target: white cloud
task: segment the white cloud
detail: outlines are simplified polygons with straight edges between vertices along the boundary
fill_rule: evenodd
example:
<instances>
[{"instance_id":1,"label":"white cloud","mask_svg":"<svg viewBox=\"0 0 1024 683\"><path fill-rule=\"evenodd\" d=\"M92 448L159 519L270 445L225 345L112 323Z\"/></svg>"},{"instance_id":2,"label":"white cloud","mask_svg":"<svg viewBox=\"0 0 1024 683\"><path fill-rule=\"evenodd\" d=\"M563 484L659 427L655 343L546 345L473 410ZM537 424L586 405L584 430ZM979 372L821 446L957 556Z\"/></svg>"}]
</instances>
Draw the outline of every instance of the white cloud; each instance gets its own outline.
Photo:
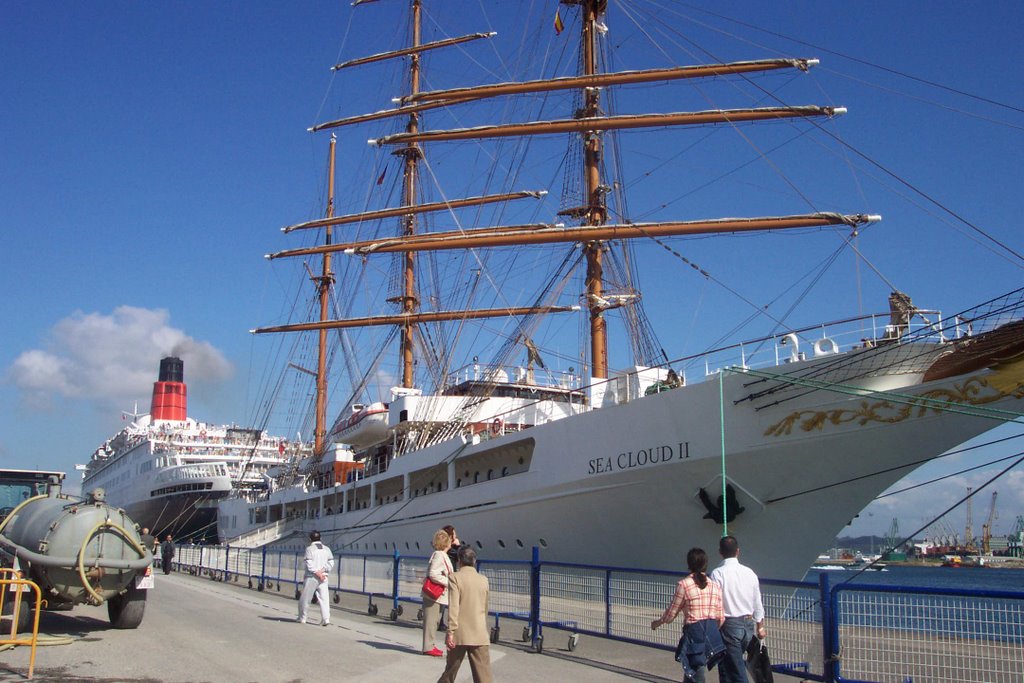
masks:
<instances>
[{"instance_id":1,"label":"white cloud","mask_svg":"<svg viewBox=\"0 0 1024 683\"><path fill-rule=\"evenodd\" d=\"M29 404L38 408L49 406L58 398L99 402L105 406L122 406L125 400L147 396L157 375L159 359L168 355L176 355L185 361L186 375L197 383L219 383L233 375L233 368L221 352L207 342L198 341L169 324L170 315L167 310L120 306L109 315L77 312L55 324L45 348L26 351L19 355L8 369L6 379L20 390Z\"/></svg>"}]
</instances>

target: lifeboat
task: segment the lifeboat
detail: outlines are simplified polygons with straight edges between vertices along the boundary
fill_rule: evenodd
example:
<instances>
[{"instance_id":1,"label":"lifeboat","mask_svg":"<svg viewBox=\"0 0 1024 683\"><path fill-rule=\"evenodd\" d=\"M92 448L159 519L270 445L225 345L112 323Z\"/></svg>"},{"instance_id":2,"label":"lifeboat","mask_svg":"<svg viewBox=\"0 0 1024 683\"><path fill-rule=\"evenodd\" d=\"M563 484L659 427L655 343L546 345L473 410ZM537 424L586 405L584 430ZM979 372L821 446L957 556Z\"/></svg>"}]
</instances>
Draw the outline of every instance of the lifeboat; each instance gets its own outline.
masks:
<instances>
[{"instance_id":1,"label":"lifeboat","mask_svg":"<svg viewBox=\"0 0 1024 683\"><path fill-rule=\"evenodd\" d=\"M354 404L349 415L340 416L332 428L331 437L337 443L343 443L358 448L367 447L381 442L387 439L390 433L388 425L388 417L389 409L387 404L380 402L367 405Z\"/></svg>"}]
</instances>

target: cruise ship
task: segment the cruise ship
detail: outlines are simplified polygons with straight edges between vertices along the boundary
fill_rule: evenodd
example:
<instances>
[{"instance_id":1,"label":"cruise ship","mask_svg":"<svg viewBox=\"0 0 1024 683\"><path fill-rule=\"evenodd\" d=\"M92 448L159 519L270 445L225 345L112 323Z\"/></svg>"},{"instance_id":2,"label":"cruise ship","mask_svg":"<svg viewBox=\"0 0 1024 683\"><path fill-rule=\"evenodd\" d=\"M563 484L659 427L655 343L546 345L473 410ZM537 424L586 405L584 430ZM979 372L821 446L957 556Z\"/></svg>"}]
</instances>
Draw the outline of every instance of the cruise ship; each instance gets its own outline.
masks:
<instances>
[{"instance_id":1,"label":"cruise ship","mask_svg":"<svg viewBox=\"0 0 1024 683\"><path fill-rule=\"evenodd\" d=\"M187 387L184 381L184 362L175 356L161 359L158 379L153 386L151 408L148 414L125 414L132 422L96 449L87 464L78 467L83 471L83 492L103 487L109 504L125 509L131 518L161 537L169 534L180 540L206 541L216 539L216 506L218 500L230 494L251 495L265 489L272 470L301 455L303 444L269 436L258 430L200 422L187 416Z\"/></svg>"}]
</instances>

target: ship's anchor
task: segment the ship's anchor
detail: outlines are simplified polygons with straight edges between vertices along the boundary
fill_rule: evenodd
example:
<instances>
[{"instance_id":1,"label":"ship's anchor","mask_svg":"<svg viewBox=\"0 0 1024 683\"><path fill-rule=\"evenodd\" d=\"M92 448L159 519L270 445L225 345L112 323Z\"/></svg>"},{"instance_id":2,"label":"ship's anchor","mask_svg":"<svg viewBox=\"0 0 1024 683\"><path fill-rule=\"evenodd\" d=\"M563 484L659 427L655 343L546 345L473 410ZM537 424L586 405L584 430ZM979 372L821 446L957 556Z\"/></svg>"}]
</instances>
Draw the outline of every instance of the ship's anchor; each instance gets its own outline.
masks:
<instances>
[{"instance_id":1,"label":"ship's anchor","mask_svg":"<svg viewBox=\"0 0 1024 683\"><path fill-rule=\"evenodd\" d=\"M716 504L712 502L711 498L707 492L703 487L699 489L699 498L708 511L703 517L703 519L711 519L717 523L721 524L724 516L726 522L731 522L746 509L739 504L733 485L727 484L725 490L725 504L726 512L723 516L723 495L718 495Z\"/></svg>"}]
</instances>

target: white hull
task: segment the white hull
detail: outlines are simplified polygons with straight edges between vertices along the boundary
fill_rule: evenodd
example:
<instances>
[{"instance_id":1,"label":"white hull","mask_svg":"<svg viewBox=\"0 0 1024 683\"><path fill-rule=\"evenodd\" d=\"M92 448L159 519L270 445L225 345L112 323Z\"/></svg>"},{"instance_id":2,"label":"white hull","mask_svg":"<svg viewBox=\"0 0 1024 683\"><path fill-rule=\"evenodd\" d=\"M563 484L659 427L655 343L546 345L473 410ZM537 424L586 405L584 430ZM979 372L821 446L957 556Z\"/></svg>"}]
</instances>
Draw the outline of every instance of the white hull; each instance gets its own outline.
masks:
<instances>
[{"instance_id":1,"label":"white hull","mask_svg":"<svg viewBox=\"0 0 1024 683\"><path fill-rule=\"evenodd\" d=\"M222 525L221 538L229 541L261 525L244 523L251 507L264 507L271 521L297 514L308 519L301 528L319 529L333 548L380 553L428 554L431 534L446 523L457 527L461 539L478 544L481 557L493 560L526 559L535 545L549 561L678 570L689 547L702 546L713 554L724 526L704 517L708 510L697 495L703 486L714 500L722 491L722 437L719 382L707 381L571 416L476 443L458 438L395 459L384 473L328 491L284 490L267 502L253 506L234 499L220 503L220 518L232 517L233 526ZM745 560L767 578L799 579L840 530L879 493L926 459L933 457L998 424L984 418L886 402L883 396L791 389L756 401L745 400L756 377L728 372L721 382L726 407L724 468L743 510L727 527L740 538ZM1008 397L984 382L986 372L918 385L919 374L879 376L861 383L914 396L946 394L958 401L1020 411L1019 393ZM500 468L523 457L525 466L502 477ZM428 484L440 481L442 490L424 494ZM327 507L345 512L325 515Z\"/></svg>"},{"instance_id":2,"label":"white hull","mask_svg":"<svg viewBox=\"0 0 1024 683\"><path fill-rule=\"evenodd\" d=\"M97 488L105 489L107 503L125 510L134 521L163 535L170 534L176 538L212 535L214 521L210 511L219 499L226 497L232 490L232 481L225 462L213 462L152 466L155 459L170 460L167 453L151 452L151 443L147 438L125 452L113 462L83 480L83 491L87 492Z\"/></svg>"}]
</instances>

